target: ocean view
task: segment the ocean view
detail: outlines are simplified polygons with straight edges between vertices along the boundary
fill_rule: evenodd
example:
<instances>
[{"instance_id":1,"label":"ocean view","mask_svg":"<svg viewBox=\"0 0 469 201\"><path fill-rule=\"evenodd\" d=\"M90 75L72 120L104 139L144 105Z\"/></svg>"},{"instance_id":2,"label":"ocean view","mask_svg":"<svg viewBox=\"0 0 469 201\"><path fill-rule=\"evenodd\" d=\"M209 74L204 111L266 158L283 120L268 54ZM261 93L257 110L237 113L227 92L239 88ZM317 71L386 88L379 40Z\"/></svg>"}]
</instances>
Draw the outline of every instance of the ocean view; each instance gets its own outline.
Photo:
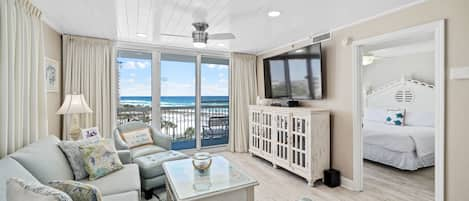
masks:
<instances>
[{"instance_id":1,"label":"ocean view","mask_svg":"<svg viewBox=\"0 0 469 201\"><path fill-rule=\"evenodd\" d=\"M162 107L181 106L195 106L195 96L162 96L160 99L160 104ZM136 105L145 106L151 106L152 97L148 96L120 96L120 105L131 105L138 106ZM227 96L202 96L202 106L228 106L229 97Z\"/></svg>"}]
</instances>

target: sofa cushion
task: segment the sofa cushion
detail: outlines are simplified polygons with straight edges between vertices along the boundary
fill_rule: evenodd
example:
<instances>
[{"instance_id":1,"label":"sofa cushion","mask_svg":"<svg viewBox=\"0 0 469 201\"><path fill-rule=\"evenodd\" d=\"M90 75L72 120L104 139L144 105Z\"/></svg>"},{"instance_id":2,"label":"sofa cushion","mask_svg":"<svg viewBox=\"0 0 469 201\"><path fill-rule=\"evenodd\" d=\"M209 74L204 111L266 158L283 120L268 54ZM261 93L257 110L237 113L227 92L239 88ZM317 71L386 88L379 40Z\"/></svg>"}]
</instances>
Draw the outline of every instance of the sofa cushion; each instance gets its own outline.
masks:
<instances>
[{"instance_id":1,"label":"sofa cushion","mask_svg":"<svg viewBox=\"0 0 469 201\"><path fill-rule=\"evenodd\" d=\"M140 180L138 166L135 164L128 164L123 166L125 167L120 170L93 181L86 180L81 180L81 182L93 185L97 187L101 192L103 196L127 192L130 191L135 191L140 192Z\"/></svg>"},{"instance_id":2,"label":"sofa cushion","mask_svg":"<svg viewBox=\"0 0 469 201\"><path fill-rule=\"evenodd\" d=\"M38 182L38 180L22 166L18 162L13 159L9 157L0 160L0 201L6 201L6 184L8 180L9 179L13 177L19 178L25 181Z\"/></svg>"},{"instance_id":3,"label":"sofa cushion","mask_svg":"<svg viewBox=\"0 0 469 201\"><path fill-rule=\"evenodd\" d=\"M139 166L139 170L141 175L144 179L147 179L163 175L164 173L162 166L163 163L169 161L184 159L188 157L187 155L181 152L170 150L171 151L167 151L149 155L144 156L137 158L134 162Z\"/></svg>"},{"instance_id":4,"label":"sofa cushion","mask_svg":"<svg viewBox=\"0 0 469 201\"><path fill-rule=\"evenodd\" d=\"M85 169L84 164L83 155L78 147L91 144L97 144L99 141L99 137L96 141L96 139L87 139L76 141L63 141L58 143L59 148L61 149L67 158L73 172L75 180L80 180L88 177L88 174Z\"/></svg>"},{"instance_id":5,"label":"sofa cushion","mask_svg":"<svg viewBox=\"0 0 469 201\"><path fill-rule=\"evenodd\" d=\"M56 180L48 183L48 185L54 188L66 193L67 194L71 197L73 201L102 201L102 195L99 189L91 184L87 184L75 181L69 180L64 181L60 180Z\"/></svg>"},{"instance_id":6,"label":"sofa cushion","mask_svg":"<svg viewBox=\"0 0 469 201\"><path fill-rule=\"evenodd\" d=\"M64 154L57 145L60 141L57 137L53 136L48 136L38 141L25 147L10 155L10 156L17 161L25 168L42 183L47 183L53 180L73 180L73 175L72 171Z\"/></svg>"},{"instance_id":7,"label":"sofa cushion","mask_svg":"<svg viewBox=\"0 0 469 201\"><path fill-rule=\"evenodd\" d=\"M102 140L97 144L93 144L82 146L80 146L80 151L82 152L84 163L85 169L89 175L89 180L95 180L99 178L107 175L115 171L119 170L123 168L123 164L122 164L112 142L109 140Z\"/></svg>"},{"instance_id":8,"label":"sofa cushion","mask_svg":"<svg viewBox=\"0 0 469 201\"><path fill-rule=\"evenodd\" d=\"M132 159L135 159L142 156L153 154L161 152L167 151L167 150L159 146L153 145L143 145L145 146L136 147L131 149L131 155Z\"/></svg>"},{"instance_id":9,"label":"sofa cushion","mask_svg":"<svg viewBox=\"0 0 469 201\"><path fill-rule=\"evenodd\" d=\"M143 128L145 129L141 129L128 132L122 132L121 134L121 138L125 141L129 148L133 148L145 145L150 145L154 143L152 138L150 128Z\"/></svg>"},{"instance_id":10,"label":"sofa cushion","mask_svg":"<svg viewBox=\"0 0 469 201\"><path fill-rule=\"evenodd\" d=\"M23 180L16 178L12 178L7 181L7 200L10 201L69 201L73 201L67 194L61 191L51 187L42 184L38 182L26 182Z\"/></svg>"},{"instance_id":11,"label":"sofa cushion","mask_svg":"<svg viewBox=\"0 0 469 201\"><path fill-rule=\"evenodd\" d=\"M139 201L139 193L136 191L132 191L123 193L115 194L114 194L106 196L103 197L103 201Z\"/></svg>"}]
</instances>

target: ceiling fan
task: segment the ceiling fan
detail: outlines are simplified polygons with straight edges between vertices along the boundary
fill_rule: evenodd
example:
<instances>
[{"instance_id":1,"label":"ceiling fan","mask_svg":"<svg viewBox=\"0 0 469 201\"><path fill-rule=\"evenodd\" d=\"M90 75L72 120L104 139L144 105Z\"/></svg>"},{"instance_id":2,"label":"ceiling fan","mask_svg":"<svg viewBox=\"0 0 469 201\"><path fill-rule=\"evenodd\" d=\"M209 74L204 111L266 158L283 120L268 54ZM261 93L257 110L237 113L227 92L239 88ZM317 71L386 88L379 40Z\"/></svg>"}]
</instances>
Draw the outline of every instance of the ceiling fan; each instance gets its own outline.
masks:
<instances>
[{"instance_id":1,"label":"ceiling fan","mask_svg":"<svg viewBox=\"0 0 469 201\"><path fill-rule=\"evenodd\" d=\"M232 33L222 33L208 34L207 30L209 26L206 22L196 22L191 24L196 29L192 32L192 36L183 35L171 34L167 34L163 33L159 35L177 37L189 38L192 38L194 47L198 48L202 48L206 47L208 39L213 40L226 40L235 39L235 35Z\"/></svg>"}]
</instances>

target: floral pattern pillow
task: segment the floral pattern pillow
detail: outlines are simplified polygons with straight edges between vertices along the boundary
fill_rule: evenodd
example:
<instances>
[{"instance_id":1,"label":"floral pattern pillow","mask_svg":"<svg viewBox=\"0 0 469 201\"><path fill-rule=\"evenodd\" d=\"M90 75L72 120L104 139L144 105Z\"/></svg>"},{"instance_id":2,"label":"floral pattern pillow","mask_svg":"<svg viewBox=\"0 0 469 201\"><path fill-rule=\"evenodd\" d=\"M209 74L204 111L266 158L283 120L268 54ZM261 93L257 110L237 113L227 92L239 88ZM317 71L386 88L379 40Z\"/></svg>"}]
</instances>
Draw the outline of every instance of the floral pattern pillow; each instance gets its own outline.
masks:
<instances>
[{"instance_id":1,"label":"floral pattern pillow","mask_svg":"<svg viewBox=\"0 0 469 201\"><path fill-rule=\"evenodd\" d=\"M118 156L113 144L110 140L101 140L98 144L94 144L82 146L80 146L80 151L82 152L84 161L85 169L89 175L89 180L95 180L99 178L107 175L115 171L122 169L123 165Z\"/></svg>"},{"instance_id":2,"label":"floral pattern pillow","mask_svg":"<svg viewBox=\"0 0 469 201\"><path fill-rule=\"evenodd\" d=\"M74 201L102 201L102 195L98 188L92 185L70 180L64 181L57 180L55 181L50 181L48 185L52 187L62 191L69 195L72 199Z\"/></svg>"},{"instance_id":3,"label":"floral pattern pillow","mask_svg":"<svg viewBox=\"0 0 469 201\"><path fill-rule=\"evenodd\" d=\"M30 201L37 200L70 201L74 201L65 193L52 187L46 186L38 182L25 182L24 180L17 178L11 178L7 180L6 189L6 200L11 201Z\"/></svg>"},{"instance_id":4,"label":"floral pattern pillow","mask_svg":"<svg viewBox=\"0 0 469 201\"><path fill-rule=\"evenodd\" d=\"M85 169L84 166L83 156L79 148L81 146L99 143L99 139L83 139L85 140L73 141L62 141L58 143L58 145L62 151L63 151L70 165L74 175L75 180L80 180L84 179L88 177L88 174Z\"/></svg>"}]
</instances>

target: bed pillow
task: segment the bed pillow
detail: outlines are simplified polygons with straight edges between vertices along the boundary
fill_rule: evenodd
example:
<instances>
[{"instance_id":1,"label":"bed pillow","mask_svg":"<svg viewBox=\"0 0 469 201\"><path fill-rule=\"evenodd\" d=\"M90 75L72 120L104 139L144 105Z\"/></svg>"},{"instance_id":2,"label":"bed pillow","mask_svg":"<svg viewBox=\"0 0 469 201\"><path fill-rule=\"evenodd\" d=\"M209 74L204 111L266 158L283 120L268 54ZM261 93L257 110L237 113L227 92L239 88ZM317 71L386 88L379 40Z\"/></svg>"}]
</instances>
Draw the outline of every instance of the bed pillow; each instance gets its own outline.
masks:
<instances>
[{"instance_id":1,"label":"bed pillow","mask_svg":"<svg viewBox=\"0 0 469 201\"><path fill-rule=\"evenodd\" d=\"M386 124L398 126L404 126L405 110L401 109L388 109L385 121Z\"/></svg>"},{"instance_id":2,"label":"bed pillow","mask_svg":"<svg viewBox=\"0 0 469 201\"><path fill-rule=\"evenodd\" d=\"M88 145L84 146L80 146L80 151L82 152L83 156L84 163L85 169L89 175L89 180L95 180L99 178L107 175L123 168L123 164L121 162L112 142L109 140L102 140L97 144Z\"/></svg>"},{"instance_id":3,"label":"bed pillow","mask_svg":"<svg viewBox=\"0 0 469 201\"><path fill-rule=\"evenodd\" d=\"M140 146L146 145L153 144L153 140L151 136L151 132L149 128L143 128L145 129L141 129L127 132L121 134L122 139L125 141L129 148L134 148Z\"/></svg>"},{"instance_id":4,"label":"bed pillow","mask_svg":"<svg viewBox=\"0 0 469 201\"><path fill-rule=\"evenodd\" d=\"M38 182L26 182L20 179L16 178L10 178L7 182L6 196L6 200L11 201L32 201L36 200L47 201L74 201L67 194L61 191L51 187L42 184Z\"/></svg>"},{"instance_id":5,"label":"bed pillow","mask_svg":"<svg viewBox=\"0 0 469 201\"><path fill-rule=\"evenodd\" d=\"M407 126L426 127L434 127L434 119L435 117L433 112L406 112L405 115L405 125Z\"/></svg>"},{"instance_id":6,"label":"bed pillow","mask_svg":"<svg viewBox=\"0 0 469 201\"><path fill-rule=\"evenodd\" d=\"M59 180L54 180L56 181L50 181L48 185L52 187L62 191L69 195L72 199L74 201L102 201L102 195L98 188L92 185L70 180L63 181Z\"/></svg>"},{"instance_id":7,"label":"bed pillow","mask_svg":"<svg viewBox=\"0 0 469 201\"><path fill-rule=\"evenodd\" d=\"M387 110L382 108L366 108L364 116L364 120L365 122L367 121L383 123L383 119L385 119L387 114Z\"/></svg>"}]
</instances>

